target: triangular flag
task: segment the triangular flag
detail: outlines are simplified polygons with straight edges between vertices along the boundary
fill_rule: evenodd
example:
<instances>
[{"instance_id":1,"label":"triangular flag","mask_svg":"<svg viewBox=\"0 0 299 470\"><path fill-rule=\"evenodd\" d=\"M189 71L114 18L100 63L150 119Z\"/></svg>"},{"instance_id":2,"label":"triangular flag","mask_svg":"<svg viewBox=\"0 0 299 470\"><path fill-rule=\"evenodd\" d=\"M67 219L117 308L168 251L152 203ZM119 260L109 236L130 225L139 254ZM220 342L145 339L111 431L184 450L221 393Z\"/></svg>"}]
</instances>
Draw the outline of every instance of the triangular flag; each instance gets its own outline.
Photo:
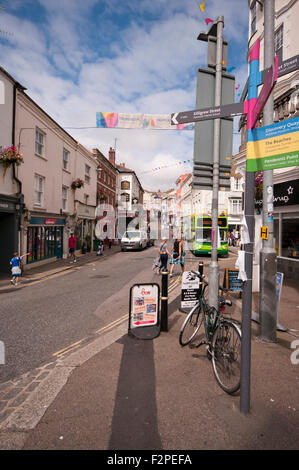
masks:
<instances>
[{"instance_id":1,"label":"triangular flag","mask_svg":"<svg viewBox=\"0 0 299 470\"><path fill-rule=\"evenodd\" d=\"M203 0L202 4L199 5L200 10L203 12L205 9L205 4L206 0Z\"/></svg>"},{"instance_id":2,"label":"triangular flag","mask_svg":"<svg viewBox=\"0 0 299 470\"><path fill-rule=\"evenodd\" d=\"M209 18L205 18L205 21L207 25L211 22L214 23L214 21Z\"/></svg>"}]
</instances>

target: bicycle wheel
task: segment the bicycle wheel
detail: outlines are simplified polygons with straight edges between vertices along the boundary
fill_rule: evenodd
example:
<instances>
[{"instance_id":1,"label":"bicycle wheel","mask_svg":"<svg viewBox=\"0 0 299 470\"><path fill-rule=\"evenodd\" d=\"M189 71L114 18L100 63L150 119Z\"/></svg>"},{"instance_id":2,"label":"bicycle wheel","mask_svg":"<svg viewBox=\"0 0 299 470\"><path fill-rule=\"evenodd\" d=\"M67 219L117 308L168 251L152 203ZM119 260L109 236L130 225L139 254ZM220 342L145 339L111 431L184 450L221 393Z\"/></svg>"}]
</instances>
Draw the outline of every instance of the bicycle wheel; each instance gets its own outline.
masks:
<instances>
[{"instance_id":1,"label":"bicycle wheel","mask_svg":"<svg viewBox=\"0 0 299 470\"><path fill-rule=\"evenodd\" d=\"M203 316L200 307L200 305L196 305L189 313L184 321L180 331L179 338L179 342L181 346L185 346L190 343L195 336L198 331L199 330L203 320Z\"/></svg>"},{"instance_id":2,"label":"bicycle wheel","mask_svg":"<svg viewBox=\"0 0 299 470\"><path fill-rule=\"evenodd\" d=\"M212 343L212 361L213 369L217 382L224 391L231 394L239 390L240 386L241 349L241 332L237 325L232 322L227 321L221 321L213 336Z\"/></svg>"}]
</instances>

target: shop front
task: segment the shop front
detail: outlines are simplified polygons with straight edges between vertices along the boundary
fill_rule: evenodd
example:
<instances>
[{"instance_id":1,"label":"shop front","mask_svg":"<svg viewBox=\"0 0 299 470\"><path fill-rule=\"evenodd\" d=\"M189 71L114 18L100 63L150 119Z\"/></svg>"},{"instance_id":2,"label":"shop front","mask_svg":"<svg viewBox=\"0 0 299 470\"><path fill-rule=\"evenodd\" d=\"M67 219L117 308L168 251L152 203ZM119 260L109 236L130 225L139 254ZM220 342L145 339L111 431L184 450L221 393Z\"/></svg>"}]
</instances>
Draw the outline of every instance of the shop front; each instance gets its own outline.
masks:
<instances>
[{"instance_id":1,"label":"shop front","mask_svg":"<svg viewBox=\"0 0 299 470\"><path fill-rule=\"evenodd\" d=\"M59 259L63 257L63 238L65 219L59 218L31 217L30 222L27 228L27 252L31 254L27 258L27 264L28 264L53 258Z\"/></svg>"},{"instance_id":2,"label":"shop front","mask_svg":"<svg viewBox=\"0 0 299 470\"><path fill-rule=\"evenodd\" d=\"M85 249L88 251L92 250L93 245L95 218L95 207L84 204L77 201L76 213L77 211L77 219L74 232L77 239L76 249Z\"/></svg>"},{"instance_id":3,"label":"shop front","mask_svg":"<svg viewBox=\"0 0 299 470\"><path fill-rule=\"evenodd\" d=\"M284 273L288 277L299 279L299 180L293 180L274 185L274 233L277 256L277 270Z\"/></svg>"}]
</instances>

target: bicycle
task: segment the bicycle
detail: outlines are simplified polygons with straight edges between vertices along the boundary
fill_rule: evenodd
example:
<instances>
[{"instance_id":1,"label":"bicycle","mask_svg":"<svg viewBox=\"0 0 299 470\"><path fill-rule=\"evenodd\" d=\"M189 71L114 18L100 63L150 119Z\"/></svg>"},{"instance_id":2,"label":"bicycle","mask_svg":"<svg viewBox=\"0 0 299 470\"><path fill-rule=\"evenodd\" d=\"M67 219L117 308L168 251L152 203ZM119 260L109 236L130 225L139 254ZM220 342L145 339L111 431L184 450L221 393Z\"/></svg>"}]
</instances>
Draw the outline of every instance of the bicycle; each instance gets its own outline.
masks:
<instances>
[{"instance_id":1,"label":"bicycle","mask_svg":"<svg viewBox=\"0 0 299 470\"><path fill-rule=\"evenodd\" d=\"M204 281L204 276L197 272L190 271L200 279L202 288L200 294L199 299L196 304L191 310L184 321L181 328L179 338L179 342L181 346L186 346L191 342L203 324L204 326L205 339L195 346L197 348L203 344L207 344L207 355L212 362L213 370L216 379L221 388L226 392L230 394L237 392L240 387L241 340L241 331L235 320L223 316L226 305L231 306L232 302L221 296L219 298L218 309L209 306L205 297L205 292L209 282ZM227 290L220 288L224 292Z\"/></svg>"}]
</instances>

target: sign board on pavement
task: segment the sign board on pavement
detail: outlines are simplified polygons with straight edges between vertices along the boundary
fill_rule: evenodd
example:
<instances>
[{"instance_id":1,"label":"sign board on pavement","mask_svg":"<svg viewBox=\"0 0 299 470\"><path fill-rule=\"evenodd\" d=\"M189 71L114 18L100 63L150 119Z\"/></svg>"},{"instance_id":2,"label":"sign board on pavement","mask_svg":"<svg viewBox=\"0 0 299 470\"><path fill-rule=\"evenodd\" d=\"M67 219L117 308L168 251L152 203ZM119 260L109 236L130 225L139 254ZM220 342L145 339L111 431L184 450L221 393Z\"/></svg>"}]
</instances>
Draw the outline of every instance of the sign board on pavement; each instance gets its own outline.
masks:
<instances>
[{"instance_id":1,"label":"sign board on pavement","mask_svg":"<svg viewBox=\"0 0 299 470\"><path fill-rule=\"evenodd\" d=\"M225 269L223 283L223 288L225 288L229 291L236 292L242 292L243 290L243 282L242 280L238 278L239 274L239 270L235 269Z\"/></svg>"},{"instance_id":2,"label":"sign board on pavement","mask_svg":"<svg viewBox=\"0 0 299 470\"><path fill-rule=\"evenodd\" d=\"M129 332L136 336L143 337L138 334L134 333L138 330L144 329L145 326L147 330L152 327L149 333L149 337L155 337L160 333L159 316L160 286L157 284L146 283L142 284L135 284L131 287L130 292L129 327Z\"/></svg>"},{"instance_id":3,"label":"sign board on pavement","mask_svg":"<svg viewBox=\"0 0 299 470\"><path fill-rule=\"evenodd\" d=\"M186 308L190 308L194 307L197 302L199 298L199 278L194 274L190 271L185 271L182 276L181 295L181 307L182 309Z\"/></svg>"}]
</instances>

